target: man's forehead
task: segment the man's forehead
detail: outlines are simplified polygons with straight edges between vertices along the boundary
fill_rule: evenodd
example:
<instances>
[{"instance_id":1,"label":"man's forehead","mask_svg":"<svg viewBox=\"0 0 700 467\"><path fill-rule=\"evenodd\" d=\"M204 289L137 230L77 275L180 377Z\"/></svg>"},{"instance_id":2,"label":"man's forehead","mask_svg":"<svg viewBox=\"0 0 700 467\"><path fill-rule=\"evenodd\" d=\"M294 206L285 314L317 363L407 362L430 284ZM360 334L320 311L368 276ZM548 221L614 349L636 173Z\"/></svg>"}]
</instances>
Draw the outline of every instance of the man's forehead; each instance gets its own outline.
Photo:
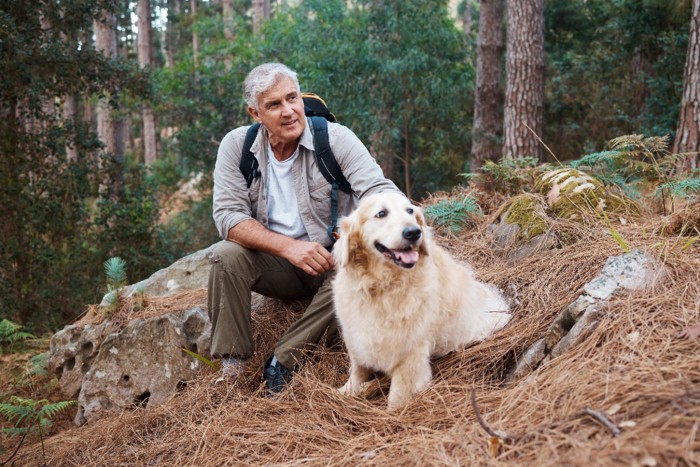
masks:
<instances>
[{"instance_id":1,"label":"man's forehead","mask_svg":"<svg viewBox=\"0 0 700 467\"><path fill-rule=\"evenodd\" d=\"M285 77L281 79L268 90L260 95L260 101L267 101L279 99L291 93L297 93L298 91L296 86L293 80L289 77Z\"/></svg>"}]
</instances>

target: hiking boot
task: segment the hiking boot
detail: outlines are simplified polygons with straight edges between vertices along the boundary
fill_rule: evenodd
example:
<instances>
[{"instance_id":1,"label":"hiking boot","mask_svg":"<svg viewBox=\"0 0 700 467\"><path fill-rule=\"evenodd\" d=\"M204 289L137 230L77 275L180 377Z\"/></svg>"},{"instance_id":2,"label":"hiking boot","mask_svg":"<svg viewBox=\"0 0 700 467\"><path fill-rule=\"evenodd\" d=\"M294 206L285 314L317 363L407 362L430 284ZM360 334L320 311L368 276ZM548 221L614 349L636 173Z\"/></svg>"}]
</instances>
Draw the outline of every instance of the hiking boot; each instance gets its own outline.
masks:
<instances>
[{"instance_id":1,"label":"hiking boot","mask_svg":"<svg viewBox=\"0 0 700 467\"><path fill-rule=\"evenodd\" d=\"M283 366L274 355L269 359L268 359L264 367L264 377L268 391L271 394L280 393L292 377L292 371Z\"/></svg>"}]
</instances>

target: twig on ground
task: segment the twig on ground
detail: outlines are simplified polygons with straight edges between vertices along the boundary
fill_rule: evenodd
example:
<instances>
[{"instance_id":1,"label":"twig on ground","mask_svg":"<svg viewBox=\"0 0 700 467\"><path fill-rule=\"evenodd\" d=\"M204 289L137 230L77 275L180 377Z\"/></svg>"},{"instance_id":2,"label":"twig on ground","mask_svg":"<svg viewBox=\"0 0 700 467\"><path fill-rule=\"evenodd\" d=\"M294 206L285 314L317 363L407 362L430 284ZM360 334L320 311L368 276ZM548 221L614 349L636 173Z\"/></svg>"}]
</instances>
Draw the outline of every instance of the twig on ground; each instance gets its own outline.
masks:
<instances>
[{"instance_id":1,"label":"twig on ground","mask_svg":"<svg viewBox=\"0 0 700 467\"><path fill-rule=\"evenodd\" d=\"M506 433L493 430L484 420L481 415L480 411L477 405L476 397L476 393L474 388L472 388L471 395L471 400L473 409L475 413L477 419L482 428L491 436L500 439L505 443L509 443L514 440Z\"/></svg>"},{"instance_id":2,"label":"twig on ground","mask_svg":"<svg viewBox=\"0 0 700 467\"><path fill-rule=\"evenodd\" d=\"M610 430L614 437L619 436L621 432L619 428L613 423L602 413L591 409L587 407L577 414L577 416L583 416L587 415L591 417Z\"/></svg>"}]
</instances>

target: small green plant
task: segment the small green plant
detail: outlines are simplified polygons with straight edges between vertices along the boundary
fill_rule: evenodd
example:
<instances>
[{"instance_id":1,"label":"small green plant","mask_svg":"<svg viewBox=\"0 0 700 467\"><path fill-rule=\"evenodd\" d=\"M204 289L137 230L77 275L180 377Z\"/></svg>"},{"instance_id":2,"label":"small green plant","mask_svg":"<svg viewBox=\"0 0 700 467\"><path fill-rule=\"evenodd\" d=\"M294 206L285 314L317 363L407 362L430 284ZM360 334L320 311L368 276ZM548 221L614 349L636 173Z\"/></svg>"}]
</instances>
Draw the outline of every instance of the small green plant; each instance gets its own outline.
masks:
<instances>
[{"instance_id":1,"label":"small green plant","mask_svg":"<svg viewBox=\"0 0 700 467\"><path fill-rule=\"evenodd\" d=\"M29 360L26 372L28 376L33 376L48 377L49 375L48 367L49 361L49 352L45 352L32 356Z\"/></svg>"},{"instance_id":2,"label":"small green plant","mask_svg":"<svg viewBox=\"0 0 700 467\"><path fill-rule=\"evenodd\" d=\"M445 199L427 207L425 211L426 218L437 228L446 228L449 233L457 234L464 228L473 225L474 219L482 216L481 210L476 200L469 195L461 200Z\"/></svg>"},{"instance_id":3,"label":"small green plant","mask_svg":"<svg viewBox=\"0 0 700 467\"><path fill-rule=\"evenodd\" d=\"M111 257L104 263L104 267L106 278L106 282L108 294L106 296L108 303L106 314L111 314L118 309L123 289L126 285L127 280L126 273L126 263L121 257Z\"/></svg>"},{"instance_id":4,"label":"small green plant","mask_svg":"<svg viewBox=\"0 0 700 467\"><path fill-rule=\"evenodd\" d=\"M503 159L497 163L492 161L486 161L480 169L481 173L477 175L473 174L459 174L469 180L476 179L477 183L486 187L491 191L495 191L502 192L506 194L516 194L527 188L532 186L537 175L550 167L546 164L538 165L538 159L531 157L522 157L524 158L507 159Z\"/></svg>"},{"instance_id":5,"label":"small green plant","mask_svg":"<svg viewBox=\"0 0 700 467\"><path fill-rule=\"evenodd\" d=\"M11 396L9 403L0 403L0 414L7 420L16 424L11 428L6 428L2 431L10 435L21 436L20 442L11 456L0 464L5 465L11 461L17 453L28 435L33 434L38 434L40 438L42 449L42 455L45 455L44 450L43 437L47 435L53 423L52 419L57 415L65 411L77 403L75 400L54 402L53 403L45 399L39 400L27 399L16 396Z\"/></svg>"},{"instance_id":6,"label":"small green plant","mask_svg":"<svg viewBox=\"0 0 700 467\"><path fill-rule=\"evenodd\" d=\"M6 350L11 350L14 345L19 342L31 339L36 339L36 336L22 330L23 326L6 319L2 319L0 322L0 350L4 352Z\"/></svg>"}]
</instances>

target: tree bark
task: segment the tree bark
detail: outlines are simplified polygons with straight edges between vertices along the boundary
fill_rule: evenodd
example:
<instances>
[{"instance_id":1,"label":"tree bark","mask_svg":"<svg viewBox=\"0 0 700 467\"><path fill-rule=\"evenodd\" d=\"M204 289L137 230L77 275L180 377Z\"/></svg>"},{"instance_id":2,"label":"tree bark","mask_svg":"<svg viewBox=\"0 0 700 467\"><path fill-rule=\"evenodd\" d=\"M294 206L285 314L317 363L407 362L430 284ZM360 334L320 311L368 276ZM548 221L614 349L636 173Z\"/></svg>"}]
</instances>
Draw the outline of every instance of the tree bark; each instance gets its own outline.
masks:
<instances>
[{"instance_id":1,"label":"tree bark","mask_svg":"<svg viewBox=\"0 0 700 467\"><path fill-rule=\"evenodd\" d=\"M200 44L199 35L193 27L192 37L193 59L195 71L199 69L199 56ZM190 0L190 12L193 26L196 21L197 13L197 0Z\"/></svg>"},{"instance_id":2,"label":"tree bark","mask_svg":"<svg viewBox=\"0 0 700 467\"><path fill-rule=\"evenodd\" d=\"M544 92L544 0L507 0L507 22L506 89L504 115L504 141L503 154L504 158L536 157L543 162L541 146L538 138L543 134Z\"/></svg>"},{"instance_id":3,"label":"tree bark","mask_svg":"<svg viewBox=\"0 0 700 467\"><path fill-rule=\"evenodd\" d=\"M233 0L222 0L222 12L224 27L224 36L227 42L230 43L234 40L234 17ZM232 57L227 54L224 60L225 68L227 70L231 70L233 62Z\"/></svg>"},{"instance_id":4,"label":"tree bark","mask_svg":"<svg viewBox=\"0 0 700 467\"><path fill-rule=\"evenodd\" d=\"M117 160L121 160L124 154L123 131L123 122L115 116L108 97L102 97L97 106L97 133L100 140L105 146L104 151L114 156ZM100 20L95 20L93 24L95 35L95 48L106 57L113 60L117 59L118 54L116 30L116 15L104 11ZM121 190L121 177L105 163L105 157L99 157L98 164L102 180L100 187L100 193L110 192L114 195ZM118 89L112 89L112 101L118 101ZM113 178L110 174L115 174Z\"/></svg>"},{"instance_id":5,"label":"tree bark","mask_svg":"<svg viewBox=\"0 0 700 467\"><path fill-rule=\"evenodd\" d=\"M150 0L138 0L137 7L138 28L137 45L139 67L143 68L152 67L152 61L153 50L152 41L152 30ZM148 167L152 166L157 158L156 133L156 127L155 116L150 102L144 102L142 109L143 130L144 158L144 164Z\"/></svg>"},{"instance_id":6,"label":"tree bark","mask_svg":"<svg viewBox=\"0 0 700 467\"><path fill-rule=\"evenodd\" d=\"M500 158L501 152L500 134L501 130L501 109L503 101L501 83L501 68L503 49L503 0L481 0L477 53L475 100L472 141L472 158L470 168L472 172L476 172L487 160L496 161Z\"/></svg>"},{"instance_id":7,"label":"tree bark","mask_svg":"<svg viewBox=\"0 0 700 467\"><path fill-rule=\"evenodd\" d=\"M682 168L687 170L698 168L699 164L700 136L700 0L693 0L688 48L686 57L683 92L677 129L673 147L673 153L690 153L683 163Z\"/></svg>"},{"instance_id":8,"label":"tree bark","mask_svg":"<svg viewBox=\"0 0 700 467\"><path fill-rule=\"evenodd\" d=\"M258 32L264 20L270 19L271 15L270 0L253 0L253 31Z\"/></svg>"}]
</instances>

